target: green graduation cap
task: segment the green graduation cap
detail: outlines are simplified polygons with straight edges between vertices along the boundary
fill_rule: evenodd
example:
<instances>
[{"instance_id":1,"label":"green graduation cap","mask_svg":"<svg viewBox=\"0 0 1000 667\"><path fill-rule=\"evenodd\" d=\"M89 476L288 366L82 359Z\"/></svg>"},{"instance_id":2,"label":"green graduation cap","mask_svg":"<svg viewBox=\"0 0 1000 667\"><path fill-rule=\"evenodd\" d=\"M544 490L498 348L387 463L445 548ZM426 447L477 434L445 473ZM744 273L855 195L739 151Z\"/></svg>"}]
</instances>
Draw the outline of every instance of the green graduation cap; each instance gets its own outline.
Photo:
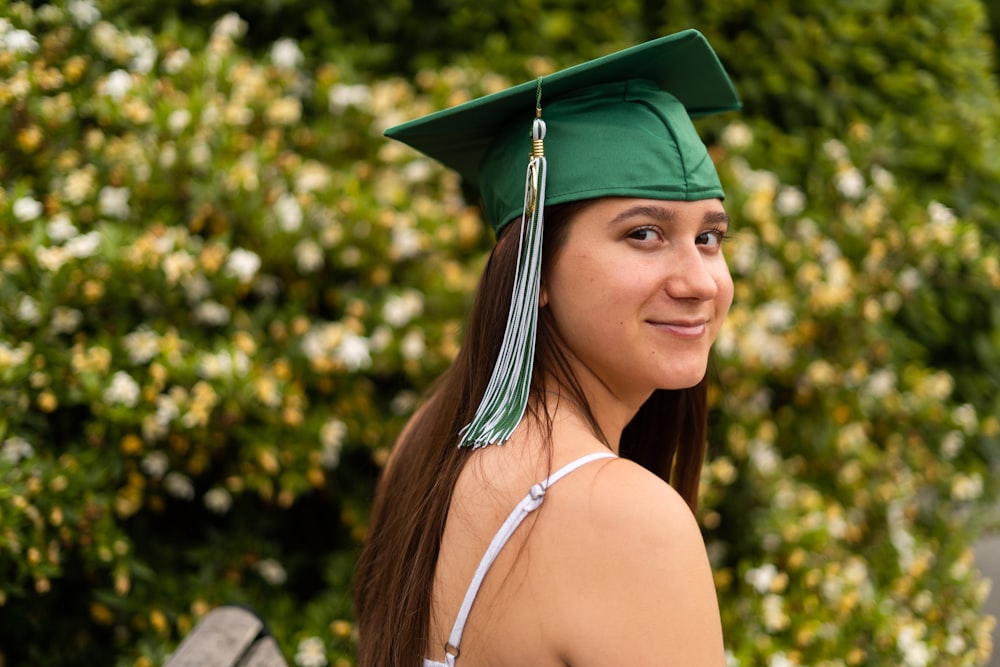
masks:
<instances>
[{"instance_id":1,"label":"green graduation cap","mask_svg":"<svg viewBox=\"0 0 1000 667\"><path fill-rule=\"evenodd\" d=\"M730 79L704 36L694 29L653 40L388 129L385 135L411 146L451 168L479 188L488 222L498 232L514 219L522 218L521 250L503 344L490 383L472 422L462 432L462 444L476 446L507 441L520 421L527 404L534 351L545 205L614 196L691 201L725 196L713 164L690 119L741 107Z\"/></svg>"}]
</instances>

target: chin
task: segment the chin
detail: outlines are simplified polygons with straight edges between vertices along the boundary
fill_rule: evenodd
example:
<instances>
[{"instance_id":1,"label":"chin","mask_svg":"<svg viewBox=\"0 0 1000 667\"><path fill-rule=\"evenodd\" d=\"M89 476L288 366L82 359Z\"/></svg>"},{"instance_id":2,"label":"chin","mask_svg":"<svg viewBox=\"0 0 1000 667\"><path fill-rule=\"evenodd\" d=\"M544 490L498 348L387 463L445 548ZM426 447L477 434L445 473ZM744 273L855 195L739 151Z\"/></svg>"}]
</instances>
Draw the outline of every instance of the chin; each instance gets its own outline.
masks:
<instances>
[{"instance_id":1,"label":"chin","mask_svg":"<svg viewBox=\"0 0 1000 667\"><path fill-rule=\"evenodd\" d=\"M689 389L699 384L705 378L707 371L707 365L704 365L699 368L686 369L678 370L670 374L669 378L657 387L660 389L671 390Z\"/></svg>"}]
</instances>

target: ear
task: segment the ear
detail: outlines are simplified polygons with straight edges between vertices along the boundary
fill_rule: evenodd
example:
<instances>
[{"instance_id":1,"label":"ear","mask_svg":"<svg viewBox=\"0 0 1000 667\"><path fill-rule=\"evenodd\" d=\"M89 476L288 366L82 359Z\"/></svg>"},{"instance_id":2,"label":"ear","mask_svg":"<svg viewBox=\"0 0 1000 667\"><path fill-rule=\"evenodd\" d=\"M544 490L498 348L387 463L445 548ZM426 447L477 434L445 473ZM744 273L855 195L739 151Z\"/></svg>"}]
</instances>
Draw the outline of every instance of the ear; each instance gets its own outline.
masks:
<instances>
[{"instance_id":1,"label":"ear","mask_svg":"<svg viewBox=\"0 0 1000 667\"><path fill-rule=\"evenodd\" d=\"M538 300L539 308L543 308L547 306L548 302L548 295L546 287L544 282L540 285L539 292L539 296Z\"/></svg>"}]
</instances>

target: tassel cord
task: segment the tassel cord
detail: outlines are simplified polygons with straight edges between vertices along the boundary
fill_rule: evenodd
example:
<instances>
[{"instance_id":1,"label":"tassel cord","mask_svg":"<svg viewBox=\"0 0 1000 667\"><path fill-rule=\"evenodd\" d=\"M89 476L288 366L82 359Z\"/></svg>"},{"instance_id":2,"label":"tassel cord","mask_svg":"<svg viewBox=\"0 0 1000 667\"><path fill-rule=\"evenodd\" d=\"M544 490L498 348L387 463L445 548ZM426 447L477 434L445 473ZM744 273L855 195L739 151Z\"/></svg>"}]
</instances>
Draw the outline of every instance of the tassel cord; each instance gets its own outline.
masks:
<instances>
[{"instance_id":1,"label":"tassel cord","mask_svg":"<svg viewBox=\"0 0 1000 667\"><path fill-rule=\"evenodd\" d=\"M523 222L519 236L519 248L510 308L500 351L485 393L473 419L461 432L461 445L476 448L494 443L501 444L510 438L525 413L529 394L537 331L538 299L540 288L545 192L547 165L542 148L545 131L544 121L536 117L532 130L533 152L526 172Z\"/></svg>"}]
</instances>

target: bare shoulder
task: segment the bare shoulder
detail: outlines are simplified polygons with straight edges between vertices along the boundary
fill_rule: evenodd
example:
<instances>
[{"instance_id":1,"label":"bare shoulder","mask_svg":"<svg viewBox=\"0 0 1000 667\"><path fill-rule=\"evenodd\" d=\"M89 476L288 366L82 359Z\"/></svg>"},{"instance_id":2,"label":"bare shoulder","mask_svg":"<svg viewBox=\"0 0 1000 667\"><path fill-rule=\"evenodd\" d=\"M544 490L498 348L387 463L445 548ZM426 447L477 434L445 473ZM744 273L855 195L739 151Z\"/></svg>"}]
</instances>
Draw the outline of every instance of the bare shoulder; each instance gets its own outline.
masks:
<instances>
[{"instance_id":1,"label":"bare shoulder","mask_svg":"<svg viewBox=\"0 0 1000 667\"><path fill-rule=\"evenodd\" d=\"M552 510L558 521L550 521L546 529L550 558L559 559L560 567L551 567L551 613L560 619L557 632L564 661L574 666L619 663L659 665L724 665L724 657L717 599L703 539L693 514L678 493L662 480L629 460L614 459L594 469L553 499Z\"/></svg>"},{"instance_id":2,"label":"bare shoulder","mask_svg":"<svg viewBox=\"0 0 1000 667\"><path fill-rule=\"evenodd\" d=\"M678 538L683 536L675 533L673 529L698 530L694 517L689 507L675 489L658 477L634 462L621 458L611 460L594 475L592 484L589 489L578 489L585 493L574 506L577 510L583 512L590 521L597 520L635 532L637 539L657 536ZM697 541L701 545L700 534Z\"/></svg>"}]
</instances>

